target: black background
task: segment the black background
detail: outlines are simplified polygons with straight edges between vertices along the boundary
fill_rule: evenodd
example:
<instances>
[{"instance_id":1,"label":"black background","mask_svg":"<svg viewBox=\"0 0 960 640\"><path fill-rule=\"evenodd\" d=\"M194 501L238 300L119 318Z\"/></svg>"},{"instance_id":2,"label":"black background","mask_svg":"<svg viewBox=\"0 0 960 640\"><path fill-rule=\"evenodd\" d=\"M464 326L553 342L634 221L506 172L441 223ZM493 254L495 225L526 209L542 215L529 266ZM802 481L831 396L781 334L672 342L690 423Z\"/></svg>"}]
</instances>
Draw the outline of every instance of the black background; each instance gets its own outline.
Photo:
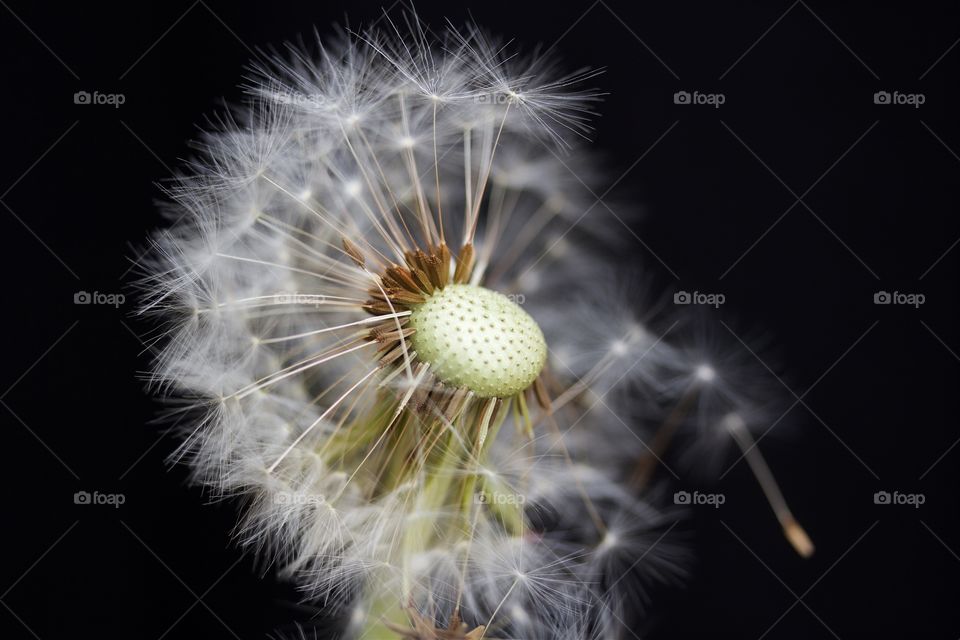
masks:
<instances>
[{"instance_id":1,"label":"black background","mask_svg":"<svg viewBox=\"0 0 960 640\"><path fill-rule=\"evenodd\" d=\"M760 354L802 400L761 444L796 512L818 545L813 559L801 560L784 542L745 464L737 465L716 488L728 497L722 509L699 508L682 528L697 557L687 589L668 592L654 602L648 638L769 638L958 637L960 620L953 587L960 572L955 399L960 375L958 303L960 132L957 121L960 20L939 5L803 3L521 2L482 1L469 7L479 24L526 44L548 46L570 66L605 67L597 85L609 92L595 126L592 147L607 154L610 181L621 175L612 212L634 205L646 211L630 259L643 265L658 290L723 292L728 302L715 314L740 335L760 334L774 347ZM357 2L146 2L52 6L5 0L0 12L3 83L0 223L4 336L2 394L4 545L0 618L10 637L257 638L311 613L297 605L293 589L266 576L227 542L235 516L231 505L212 505L163 461L174 445L149 423L157 409L136 377L149 363L131 300L121 307L73 305L75 291L125 292L147 234L161 222L155 208L156 186L188 152L187 143L223 100L236 100L243 66L262 48L329 30L334 21L366 26L380 16L380 4ZM467 19L468 9L420 1L417 12L434 26ZM876 290L926 294L921 308L872 304ZM881 490L924 494L922 507L874 505L873 493ZM74 505L73 494L78 491L124 494L122 507ZM673 103L679 90L724 94L721 108ZM880 90L924 94L922 107L873 104ZM122 107L74 104L77 91L124 94ZM721 327L718 334L736 348L739 343ZM595 216L614 215L599 204Z\"/></svg>"}]
</instances>

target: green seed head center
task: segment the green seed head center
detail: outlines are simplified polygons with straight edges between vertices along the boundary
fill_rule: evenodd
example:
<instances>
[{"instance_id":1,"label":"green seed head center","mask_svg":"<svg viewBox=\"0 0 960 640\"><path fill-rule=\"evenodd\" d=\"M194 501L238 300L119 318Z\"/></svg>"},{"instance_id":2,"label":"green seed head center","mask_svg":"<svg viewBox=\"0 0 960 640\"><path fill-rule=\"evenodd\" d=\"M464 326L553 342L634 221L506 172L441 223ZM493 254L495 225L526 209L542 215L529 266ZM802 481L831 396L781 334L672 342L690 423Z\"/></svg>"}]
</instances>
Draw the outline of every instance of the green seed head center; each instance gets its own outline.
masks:
<instances>
[{"instance_id":1,"label":"green seed head center","mask_svg":"<svg viewBox=\"0 0 960 640\"><path fill-rule=\"evenodd\" d=\"M438 290L424 302L415 307L410 317L410 323L416 330L411 340L418 358L427 363L440 381L448 385L467 388L480 397L510 397L529 387L541 372L547 356L547 347L542 331L532 317L518 305L500 293L478 286L462 284L452 284Z\"/></svg>"}]
</instances>

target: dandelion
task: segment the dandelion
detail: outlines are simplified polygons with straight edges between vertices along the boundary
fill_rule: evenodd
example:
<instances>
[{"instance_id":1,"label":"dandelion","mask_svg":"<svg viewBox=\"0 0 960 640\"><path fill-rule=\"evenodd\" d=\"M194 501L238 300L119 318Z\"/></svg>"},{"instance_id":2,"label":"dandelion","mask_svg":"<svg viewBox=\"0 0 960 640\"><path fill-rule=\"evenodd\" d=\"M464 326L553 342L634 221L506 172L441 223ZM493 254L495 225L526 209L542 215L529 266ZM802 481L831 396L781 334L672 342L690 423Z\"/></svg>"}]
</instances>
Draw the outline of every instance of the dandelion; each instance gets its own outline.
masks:
<instances>
[{"instance_id":1,"label":"dandelion","mask_svg":"<svg viewBox=\"0 0 960 640\"><path fill-rule=\"evenodd\" d=\"M204 137L196 158L167 190L175 223L154 238L154 257L143 280L144 310L162 319L152 382L176 403L170 411L187 426L175 458L188 460L196 480L218 496L243 496L247 503L238 538L302 587L306 598L344 616L347 637L439 639L609 637L646 598L648 584L677 579L683 554L664 538L665 516L623 481L636 462L622 438L641 439L636 433L613 435L591 408L609 394L621 409L637 394L663 400L685 375L687 390L724 377L703 365L681 374L686 359L653 326L630 317L622 298L601 294L612 270L603 268L616 233L597 220L582 220L590 192L580 181L594 179L581 154L564 156L584 134L598 94L585 86L595 72L562 75L540 58L522 58L474 27L433 35L412 15L404 25L333 40L314 57L298 49L250 71L245 87L250 98ZM745 443L744 427L727 429L737 443ZM770 485L766 465L757 473Z\"/></svg>"}]
</instances>

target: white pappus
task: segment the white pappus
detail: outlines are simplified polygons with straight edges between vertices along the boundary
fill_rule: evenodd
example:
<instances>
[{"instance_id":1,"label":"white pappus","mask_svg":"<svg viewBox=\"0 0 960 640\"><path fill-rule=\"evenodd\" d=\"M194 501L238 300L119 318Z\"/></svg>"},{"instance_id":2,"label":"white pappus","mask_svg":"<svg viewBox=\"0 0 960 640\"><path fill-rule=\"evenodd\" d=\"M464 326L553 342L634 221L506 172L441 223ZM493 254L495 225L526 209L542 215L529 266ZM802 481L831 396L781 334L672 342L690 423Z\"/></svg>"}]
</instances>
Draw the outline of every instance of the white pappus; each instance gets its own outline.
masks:
<instances>
[{"instance_id":1,"label":"white pappus","mask_svg":"<svg viewBox=\"0 0 960 640\"><path fill-rule=\"evenodd\" d=\"M541 58L519 56L475 27L432 33L410 14L403 25L325 40L316 56L298 49L252 69L244 85L250 98L204 137L198 155L167 190L172 225L152 238L153 254L141 281L144 313L159 319L152 382L168 400L185 436L176 454L213 495L246 498L238 539L303 587L305 597L342 616L345 638L616 638L637 622L651 585L681 576L683 553L668 537L667 512L652 505L648 452L660 453L655 444L640 449L654 418L671 431L669 406L692 405L697 386L711 382L662 326L635 317L612 255L619 229L609 216L585 216L593 202L590 186L603 180L577 143L600 95L586 86L593 71L563 75ZM730 430L734 441L753 451L743 420ZM597 415L606 403L623 419Z\"/></svg>"}]
</instances>

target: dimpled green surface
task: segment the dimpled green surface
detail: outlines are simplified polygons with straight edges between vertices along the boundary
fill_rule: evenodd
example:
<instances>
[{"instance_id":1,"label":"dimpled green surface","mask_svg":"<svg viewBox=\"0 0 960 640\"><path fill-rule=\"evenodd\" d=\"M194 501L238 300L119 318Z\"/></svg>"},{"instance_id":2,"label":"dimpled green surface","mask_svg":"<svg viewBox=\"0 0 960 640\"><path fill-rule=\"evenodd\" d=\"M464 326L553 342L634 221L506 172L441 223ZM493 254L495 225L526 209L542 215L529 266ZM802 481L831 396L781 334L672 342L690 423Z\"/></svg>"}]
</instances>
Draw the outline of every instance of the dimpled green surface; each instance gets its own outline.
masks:
<instances>
[{"instance_id":1,"label":"dimpled green surface","mask_svg":"<svg viewBox=\"0 0 960 640\"><path fill-rule=\"evenodd\" d=\"M538 376L546 360L547 348L542 331L530 315L504 295L479 286L460 284L452 284L438 290L423 303L415 307L409 321L416 331L411 340L419 359L430 364L432 372L445 384L469 389L480 397L506 397L514 395L527 388Z\"/></svg>"}]
</instances>

